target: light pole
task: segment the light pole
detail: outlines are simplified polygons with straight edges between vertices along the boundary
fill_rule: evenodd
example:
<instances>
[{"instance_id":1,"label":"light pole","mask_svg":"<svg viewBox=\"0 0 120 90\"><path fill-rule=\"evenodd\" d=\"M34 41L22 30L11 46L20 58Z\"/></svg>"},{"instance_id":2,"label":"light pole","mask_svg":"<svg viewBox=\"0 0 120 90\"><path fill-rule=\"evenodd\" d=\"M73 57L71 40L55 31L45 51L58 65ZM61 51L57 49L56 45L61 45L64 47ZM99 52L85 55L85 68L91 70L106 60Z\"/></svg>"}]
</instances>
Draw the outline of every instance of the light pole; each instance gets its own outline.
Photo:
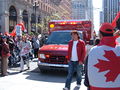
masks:
<instances>
[{"instance_id":1,"label":"light pole","mask_svg":"<svg viewBox=\"0 0 120 90\"><path fill-rule=\"evenodd\" d=\"M38 0L35 0L33 4L33 8L35 16L35 32L37 32L37 9L39 6L38 2L36 1Z\"/></svg>"}]
</instances>

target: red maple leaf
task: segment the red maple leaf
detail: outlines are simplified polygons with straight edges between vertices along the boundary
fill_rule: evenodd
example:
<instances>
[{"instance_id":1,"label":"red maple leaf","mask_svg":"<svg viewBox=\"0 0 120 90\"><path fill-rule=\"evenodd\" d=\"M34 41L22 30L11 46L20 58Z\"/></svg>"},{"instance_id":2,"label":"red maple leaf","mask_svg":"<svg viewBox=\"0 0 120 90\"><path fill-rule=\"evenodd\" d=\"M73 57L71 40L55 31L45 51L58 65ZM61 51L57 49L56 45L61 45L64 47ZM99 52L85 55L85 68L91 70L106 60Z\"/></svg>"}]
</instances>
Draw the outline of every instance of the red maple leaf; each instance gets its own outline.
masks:
<instances>
[{"instance_id":1,"label":"red maple leaf","mask_svg":"<svg viewBox=\"0 0 120 90\"><path fill-rule=\"evenodd\" d=\"M107 82L111 81L114 82L117 77L120 73L120 56L116 56L116 55L112 50L110 51L105 51L104 57L108 59L108 61L103 60L99 59L97 60L100 62L95 65L94 66L99 69L99 72L103 72L109 70L109 71L106 75L105 73L106 81Z\"/></svg>"}]
</instances>

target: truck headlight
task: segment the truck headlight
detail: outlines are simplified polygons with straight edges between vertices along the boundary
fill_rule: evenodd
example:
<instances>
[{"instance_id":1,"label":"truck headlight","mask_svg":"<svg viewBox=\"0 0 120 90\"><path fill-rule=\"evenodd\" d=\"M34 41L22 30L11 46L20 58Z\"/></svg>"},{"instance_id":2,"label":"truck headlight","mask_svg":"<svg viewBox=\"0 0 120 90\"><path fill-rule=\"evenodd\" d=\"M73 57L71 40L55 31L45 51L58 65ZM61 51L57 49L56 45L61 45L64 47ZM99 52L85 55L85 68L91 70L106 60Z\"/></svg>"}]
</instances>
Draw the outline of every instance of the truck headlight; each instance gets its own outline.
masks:
<instances>
[{"instance_id":1,"label":"truck headlight","mask_svg":"<svg viewBox=\"0 0 120 90\"><path fill-rule=\"evenodd\" d=\"M46 59L46 58L44 54L39 54L39 58Z\"/></svg>"}]
</instances>

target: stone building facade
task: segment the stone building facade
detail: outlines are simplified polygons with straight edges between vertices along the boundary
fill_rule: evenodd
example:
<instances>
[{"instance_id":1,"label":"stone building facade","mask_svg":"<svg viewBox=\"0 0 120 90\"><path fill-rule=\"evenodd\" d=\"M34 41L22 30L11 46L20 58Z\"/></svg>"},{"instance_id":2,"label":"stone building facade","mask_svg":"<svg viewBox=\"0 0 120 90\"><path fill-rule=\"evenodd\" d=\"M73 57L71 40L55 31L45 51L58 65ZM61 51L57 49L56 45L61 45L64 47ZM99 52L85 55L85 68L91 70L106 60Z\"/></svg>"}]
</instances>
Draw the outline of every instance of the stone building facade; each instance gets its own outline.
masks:
<instances>
[{"instance_id":1,"label":"stone building facade","mask_svg":"<svg viewBox=\"0 0 120 90\"><path fill-rule=\"evenodd\" d=\"M25 26L28 32L32 32L30 31L37 32L42 33L42 31L38 29L40 28L35 29L35 23L41 23L44 17L45 18L47 16L51 16L53 14L58 14L61 18L62 19L69 19L71 18L70 13L71 13L70 9L71 5L71 0L0 0L0 9L1 7L0 14L0 32L12 32L12 29L13 31L15 25L21 21L21 20L24 21Z\"/></svg>"}]
</instances>

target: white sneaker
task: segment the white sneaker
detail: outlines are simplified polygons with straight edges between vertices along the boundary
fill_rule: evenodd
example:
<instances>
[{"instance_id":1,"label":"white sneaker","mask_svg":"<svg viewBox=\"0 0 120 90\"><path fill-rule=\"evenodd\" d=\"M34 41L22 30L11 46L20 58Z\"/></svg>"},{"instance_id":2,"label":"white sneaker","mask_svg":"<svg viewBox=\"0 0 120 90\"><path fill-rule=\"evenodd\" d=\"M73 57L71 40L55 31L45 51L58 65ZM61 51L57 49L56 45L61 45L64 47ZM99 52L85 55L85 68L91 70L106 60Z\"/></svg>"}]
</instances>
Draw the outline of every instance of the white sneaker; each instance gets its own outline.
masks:
<instances>
[{"instance_id":1,"label":"white sneaker","mask_svg":"<svg viewBox=\"0 0 120 90\"><path fill-rule=\"evenodd\" d=\"M79 88L80 88L80 85L75 86Z\"/></svg>"},{"instance_id":2,"label":"white sneaker","mask_svg":"<svg viewBox=\"0 0 120 90\"><path fill-rule=\"evenodd\" d=\"M70 90L66 87L64 88L62 89L64 90Z\"/></svg>"},{"instance_id":3,"label":"white sneaker","mask_svg":"<svg viewBox=\"0 0 120 90\"><path fill-rule=\"evenodd\" d=\"M80 89L80 85L78 85L73 89L75 90L79 90Z\"/></svg>"}]
</instances>

